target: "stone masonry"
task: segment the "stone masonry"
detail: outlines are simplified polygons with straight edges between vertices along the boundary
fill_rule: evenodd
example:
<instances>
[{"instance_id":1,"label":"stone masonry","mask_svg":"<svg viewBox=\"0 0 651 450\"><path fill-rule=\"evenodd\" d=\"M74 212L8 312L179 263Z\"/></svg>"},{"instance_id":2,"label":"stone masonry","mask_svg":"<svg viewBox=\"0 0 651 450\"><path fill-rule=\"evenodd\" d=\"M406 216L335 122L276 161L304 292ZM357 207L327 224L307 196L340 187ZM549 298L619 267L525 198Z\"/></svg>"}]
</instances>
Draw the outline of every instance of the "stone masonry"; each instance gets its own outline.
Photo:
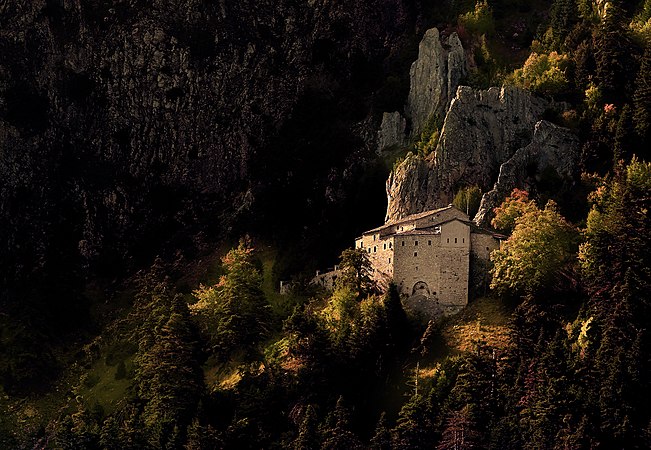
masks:
<instances>
[{"instance_id":1,"label":"stone masonry","mask_svg":"<svg viewBox=\"0 0 651 450\"><path fill-rule=\"evenodd\" d=\"M393 281L397 286L406 308L427 318L456 313L468 303L470 265L473 260L489 261L490 251L499 248L502 236L477 227L469 220L468 215L451 205L446 207L408 216L368 231L356 239L354 247L367 252L373 268L372 278L382 287ZM326 287L332 288L332 279L337 274L329 273L318 275L314 281Z\"/></svg>"}]
</instances>

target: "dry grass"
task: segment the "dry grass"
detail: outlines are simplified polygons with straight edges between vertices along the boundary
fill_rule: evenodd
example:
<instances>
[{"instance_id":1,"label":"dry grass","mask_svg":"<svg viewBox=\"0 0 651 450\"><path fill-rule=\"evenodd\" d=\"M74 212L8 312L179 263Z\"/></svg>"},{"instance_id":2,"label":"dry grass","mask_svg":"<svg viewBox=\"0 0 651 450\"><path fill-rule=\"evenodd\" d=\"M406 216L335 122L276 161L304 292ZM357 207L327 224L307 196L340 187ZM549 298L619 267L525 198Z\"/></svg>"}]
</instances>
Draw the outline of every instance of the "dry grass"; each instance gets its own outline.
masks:
<instances>
[{"instance_id":1,"label":"dry grass","mask_svg":"<svg viewBox=\"0 0 651 450\"><path fill-rule=\"evenodd\" d=\"M497 348L504 348L508 347L509 320L511 313L511 308L498 300L490 298L480 298L472 303L458 315L452 318L442 329L443 340L452 353L471 351L478 342Z\"/></svg>"}]
</instances>

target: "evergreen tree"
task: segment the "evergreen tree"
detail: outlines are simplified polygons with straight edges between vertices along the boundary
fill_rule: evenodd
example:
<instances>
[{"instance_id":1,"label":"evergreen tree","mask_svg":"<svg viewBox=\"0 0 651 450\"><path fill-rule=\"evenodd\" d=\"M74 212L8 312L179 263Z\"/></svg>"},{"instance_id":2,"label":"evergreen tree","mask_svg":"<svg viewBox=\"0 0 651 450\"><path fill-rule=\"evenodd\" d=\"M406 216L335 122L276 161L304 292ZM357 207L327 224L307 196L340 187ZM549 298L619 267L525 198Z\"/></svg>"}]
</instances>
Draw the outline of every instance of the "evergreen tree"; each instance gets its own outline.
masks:
<instances>
[{"instance_id":1,"label":"evergreen tree","mask_svg":"<svg viewBox=\"0 0 651 450\"><path fill-rule=\"evenodd\" d=\"M632 60L633 46L626 32L627 24L620 8L613 2L608 2L601 27L594 35L594 43L596 67L596 80L603 93L605 102L619 104L624 100L629 89L628 77L632 69Z\"/></svg>"},{"instance_id":2,"label":"evergreen tree","mask_svg":"<svg viewBox=\"0 0 651 450\"><path fill-rule=\"evenodd\" d=\"M250 352L254 351L261 339L267 334L271 317L270 307L262 290L262 275L255 265L252 254L253 250L243 240L238 247L230 251L222 260L226 273L215 286L202 286L193 293L198 301L191 306L192 313L196 316L208 338L212 351L222 356L227 356L236 348Z\"/></svg>"},{"instance_id":3,"label":"evergreen tree","mask_svg":"<svg viewBox=\"0 0 651 450\"><path fill-rule=\"evenodd\" d=\"M648 43L643 54L639 71L636 78L634 100L634 110L633 114L635 129L641 141L639 144L629 150L637 149L636 151L651 148L651 43ZM643 154L637 155L648 160L649 156L648 150Z\"/></svg>"},{"instance_id":4,"label":"evergreen tree","mask_svg":"<svg viewBox=\"0 0 651 450\"><path fill-rule=\"evenodd\" d=\"M298 435L294 441L293 441L291 446L293 450L317 450L321 448L321 442L318 430L318 422L314 406L309 404L305 409L305 413L300 425Z\"/></svg>"},{"instance_id":5,"label":"evergreen tree","mask_svg":"<svg viewBox=\"0 0 651 450\"><path fill-rule=\"evenodd\" d=\"M343 397L339 396L335 408L329 416L327 421L328 425L322 431L322 444L321 448L324 450L346 450L361 449L362 445L359 439L351 430L350 417L350 413L344 402Z\"/></svg>"},{"instance_id":6,"label":"evergreen tree","mask_svg":"<svg viewBox=\"0 0 651 450\"><path fill-rule=\"evenodd\" d=\"M442 433L442 437L437 447L438 450L465 450L481 448L481 441L480 436L475 429L476 425L473 419L470 405L467 405L460 410L453 411L447 419Z\"/></svg>"},{"instance_id":7,"label":"evergreen tree","mask_svg":"<svg viewBox=\"0 0 651 450\"><path fill-rule=\"evenodd\" d=\"M579 21L579 14L576 2L575 0L554 0L550 9L550 26L552 37L552 45L555 50L563 50L563 44L565 39L568 35L573 27Z\"/></svg>"},{"instance_id":8,"label":"evergreen tree","mask_svg":"<svg viewBox=\"0 0 651 450\"><path fill-rule=\"evenodd\" d=\"M144 423L148 430L151 444L155 447L162 448L174 443L174 447L185 438L185 430L193 415L203 389L203 375L197 353L197 338L186 305L178 297L167 322L158 331L153 345L139 354L136 360L137 368L136 378L138 383L140 397L146 402L143 413Z\"/></svg>"},{"instance_id":9,"label":"evergreen tree","mask_svg":"<svg viewBox=\"0 0 651 450\"><path fill-rule=\"evenodd\" d=\"M373 450L392 450L392 434L388 426L386 419L386 413L382 412L377 424L373 435L370 441L370 448Z\"/></svg>"},{"instance_id":10,"label":"evergreen tree","mask_svg":"<svg viewBox=\"0 0 651 450\"><path fill-rule=\"evenodd\" d=\"M375 285L371 277L371 274L373 269L367 254L363 249L347 249L342 252L339 265L340 273L336 281L336 289L349 289L355 294L358 301L376 290Z\"/></svg>"},{"instance_id":11,"label":"evergreen tree","mask_svg":"<svg viewBox=\"0 0 651 450\"><path fill-rule=\"evenodd\" d=\"M399 449L405 449L425 448L433 442L436 434L432 420L431 404L428 398L420 394L415 394L402 406L394 431L395 435L394 448Z\"/></svg>"}]
</instances>

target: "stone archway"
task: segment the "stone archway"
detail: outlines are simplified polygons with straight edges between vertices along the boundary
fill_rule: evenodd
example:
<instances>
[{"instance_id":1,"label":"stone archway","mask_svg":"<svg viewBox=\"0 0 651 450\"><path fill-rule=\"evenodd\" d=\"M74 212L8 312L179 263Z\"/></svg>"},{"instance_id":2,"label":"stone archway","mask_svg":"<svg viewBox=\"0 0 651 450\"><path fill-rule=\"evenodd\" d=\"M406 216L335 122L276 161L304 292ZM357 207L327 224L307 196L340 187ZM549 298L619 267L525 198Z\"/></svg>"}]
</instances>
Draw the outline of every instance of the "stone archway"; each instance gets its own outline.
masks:
<instances>
[{"instance_id":1,"label":"stone archway","mask_svg":"<svg viewBox=\"0 0 651 450\"><path fill-rule=\"evenodd\" d=\"M431 293L427 283L426 283L422 281L418 281L414 286L412 290L412 296L421 296L430 297Z\"/></svg>"}]
</instances>

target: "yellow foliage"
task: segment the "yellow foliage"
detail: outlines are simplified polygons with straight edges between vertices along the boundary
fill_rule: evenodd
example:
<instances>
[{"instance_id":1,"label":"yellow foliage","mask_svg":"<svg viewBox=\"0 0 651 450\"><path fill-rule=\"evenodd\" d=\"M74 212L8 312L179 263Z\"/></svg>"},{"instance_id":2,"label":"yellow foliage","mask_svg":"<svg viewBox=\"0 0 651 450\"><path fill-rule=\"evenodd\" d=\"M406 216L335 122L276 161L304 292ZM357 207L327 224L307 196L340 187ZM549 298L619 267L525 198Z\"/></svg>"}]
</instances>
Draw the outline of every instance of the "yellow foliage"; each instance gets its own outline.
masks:
<instances>
[{"instance_id":1,"label":"yellow foliage","mask_svg":"<svg viewBox=\"0 0 651 450\"><path fill-rule=\"evenodd\" d=\"M568 87L568 82L565 71L569 60L567 56L553 51L548 54L532 52L521 69L515 70L511 77L511 81L515 84L523 88L545 95L557 95L566 91Z\"/></svg>"}]
</instances>

